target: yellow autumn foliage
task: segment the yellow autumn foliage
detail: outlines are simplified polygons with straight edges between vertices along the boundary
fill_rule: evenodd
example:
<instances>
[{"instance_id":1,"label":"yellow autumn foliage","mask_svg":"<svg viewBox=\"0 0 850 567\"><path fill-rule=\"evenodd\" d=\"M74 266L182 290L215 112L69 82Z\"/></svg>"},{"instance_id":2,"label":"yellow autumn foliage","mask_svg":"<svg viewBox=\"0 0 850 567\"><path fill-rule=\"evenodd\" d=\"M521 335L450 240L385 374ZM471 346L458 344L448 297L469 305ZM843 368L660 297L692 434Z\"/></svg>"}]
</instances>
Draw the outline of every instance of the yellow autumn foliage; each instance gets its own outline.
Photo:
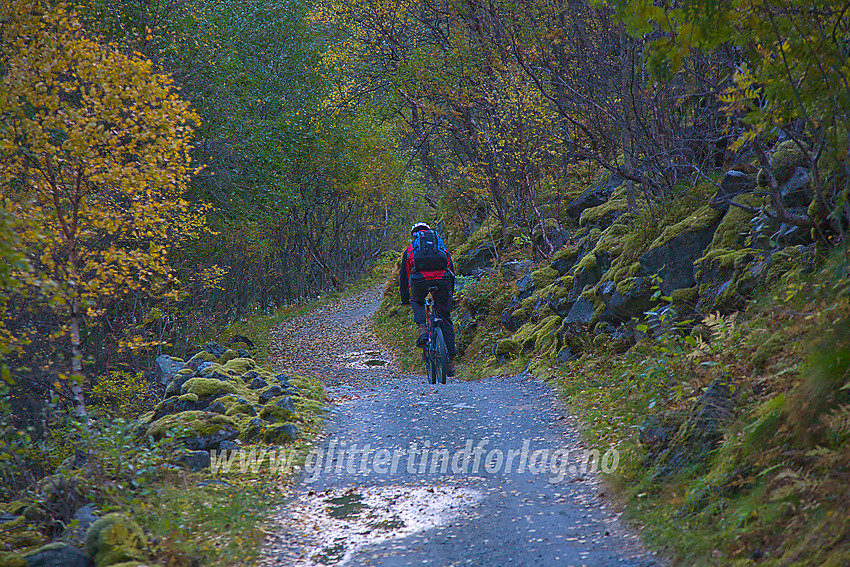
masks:
<instances>
[{"instance_id":1,"label":"yellow autumn foliage","mask_svg":"<svg viewBox=\"0 0 850 567\"><path fill-rule=\"evenodd\" d=\"M96 317L112 301L132 292L152 293L173 277L168 254L184 238L198 233L204 225L204 208L191 204L182 197L193 170L189 156L192 131L200 122L196 114L178 95L170 78L155 71L152 63L137 54L127 55L94 40L66 4L27 0L0 0L0 195L1 207L12 217L19 247L25 255L30 269L12 274L24 284L20 291L41 308L50 308L64 323L63 329L79 358L74 330L81 319Z\"/></svg>"}]
</instances>

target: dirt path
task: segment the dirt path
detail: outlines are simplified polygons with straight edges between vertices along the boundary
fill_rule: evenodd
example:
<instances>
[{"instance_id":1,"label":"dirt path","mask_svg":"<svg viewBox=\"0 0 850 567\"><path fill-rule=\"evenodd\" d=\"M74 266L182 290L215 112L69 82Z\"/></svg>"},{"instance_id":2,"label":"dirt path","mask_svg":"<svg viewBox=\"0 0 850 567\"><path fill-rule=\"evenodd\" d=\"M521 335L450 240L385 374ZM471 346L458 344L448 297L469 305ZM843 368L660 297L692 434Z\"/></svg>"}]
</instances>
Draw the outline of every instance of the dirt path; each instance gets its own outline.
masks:
<instances>
[{"instance_id":1,"label":"dirt path","mask_svg":"<svg viewBox=\"0 0 850 567\"><path fill-rule=\"evenodd\" d=\"M271 353L276 369L318 377L329 390L348 390L378 385L401 377L412 378L400 375L393 361L394 355L386 350L368 328L371 315L380 305L383 286L376 286L360 292L351 297L325 306L300 317L294 318L272 330Z\"/></svg>"},{"instance_id":2,"label":"dirt path","mask_svg":"<svg viewBox=\"0 0 850 567\"><path fill-rule=\"evenodd\" d=\"M266 551L260 565L578 565L646 567L662 563L644 550L609 507L595 468L610 470L618 466L612 449L585 447L552 388L526 375L497 377L476 382L451 381L443 386L429 386L423 376L400 374L386 351L367 330L369 318L380 302L380 289L373 289L289 323L276 332L280 368L312 373L323 379L337 402L332 405L325 437L311 456L291 501L269 524Z\"/></svg>"}]
</instances>

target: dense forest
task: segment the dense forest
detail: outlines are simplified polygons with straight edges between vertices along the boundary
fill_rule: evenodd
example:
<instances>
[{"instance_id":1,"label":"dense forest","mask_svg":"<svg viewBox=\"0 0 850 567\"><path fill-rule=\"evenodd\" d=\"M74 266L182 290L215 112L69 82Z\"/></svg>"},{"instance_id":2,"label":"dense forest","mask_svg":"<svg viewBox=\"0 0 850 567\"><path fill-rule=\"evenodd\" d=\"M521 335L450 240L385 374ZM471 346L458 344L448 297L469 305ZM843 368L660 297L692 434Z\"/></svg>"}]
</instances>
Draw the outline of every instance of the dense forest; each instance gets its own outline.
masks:
<instances>
[{"instance_id":1,"label":"dense forest","mask_svg":"<svg viewBox=\"0 0 850 567\"><path fill-rule=\"evenodd\" d=\"M634 230L634 250L663 238L662 230L712 202L767 228L743 247L809 245L846 271L846 233L850 216L850 4L837 0L726 1L442 0L416 2L377 0L170 0L153 3L130 0L3 0L0 4L0 403L0 500L12 500L73 456L80 465L85 453L69 433L102 416L134 418L160 401L149 368L162 352L188 356L234 321L286 308L344 288L396 256L412 220L434 222L469 266L493 269L522 260L548 265L570 251L582 269L608 270L589 265L587 253ZM545 321L529 305L507 304L516 283L475 283L484 298L496 287L507 293L504 305L480 308L499 324L488 336L460 331L462 346L516 355L523 345L501 342L530 321L525 336L539 342ZM615 180L593 220L570 209L576 198L605 180ZM624 251L613 271L635 279L637 255ZM582 297L592 302L590 328L601 332L602 305L586 288ZM752 177L752 187L735 191L725 182L729 170ZM737 274L753 265L726 250L715 266L733 263ZM715 297L700 315L740 309ZM564 274L536 274L538 292ZM614 189L620 210L603 209ZM673 293L659 280L657 299ZM628 229L606 233L616 220ZM579 252L576 242L596 231ZM477 300L466 299L474 317ZM642 303L635 316L655 304Z\"/></svg>"}]
</instances>

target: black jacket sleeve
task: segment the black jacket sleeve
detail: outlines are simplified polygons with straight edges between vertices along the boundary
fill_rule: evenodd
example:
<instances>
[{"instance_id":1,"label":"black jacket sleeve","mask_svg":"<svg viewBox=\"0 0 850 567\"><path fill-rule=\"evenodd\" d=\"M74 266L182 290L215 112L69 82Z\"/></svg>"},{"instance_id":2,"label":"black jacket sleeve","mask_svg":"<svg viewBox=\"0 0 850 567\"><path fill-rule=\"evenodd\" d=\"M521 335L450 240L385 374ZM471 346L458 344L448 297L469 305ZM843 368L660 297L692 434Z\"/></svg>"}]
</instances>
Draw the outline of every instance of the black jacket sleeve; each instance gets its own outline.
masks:
<instances>
[{"instance_id":1,"label":"black jacket sleeve","mask_svg":"<svg viewBox=\"0 0 850 567\"><path fill-rule=\"evenodd\" d=\"M408 264L407 259L408 253L406 249L402 256L399 272L399 283L401 304L406 304L410 302L409 289L409 277L407 265Z\"/></svg>"}]
</instances>

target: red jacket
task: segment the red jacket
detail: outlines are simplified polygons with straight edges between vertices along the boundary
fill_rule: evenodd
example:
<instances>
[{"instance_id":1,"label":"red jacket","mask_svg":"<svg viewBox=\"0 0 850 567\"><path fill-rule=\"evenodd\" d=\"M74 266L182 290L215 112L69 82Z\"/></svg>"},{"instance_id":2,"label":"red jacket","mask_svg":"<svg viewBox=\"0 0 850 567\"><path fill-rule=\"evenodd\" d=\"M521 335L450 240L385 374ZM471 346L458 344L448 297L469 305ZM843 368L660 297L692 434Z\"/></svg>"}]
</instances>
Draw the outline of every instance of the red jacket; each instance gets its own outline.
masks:
<instances>
[{"instance_id":1,"label":"red jacket","mask_svg":"<svg viewBox=\"0 0 850 567\"><path fill-rule=\"evenodd\" d=\"M411 243L405 251L401 260L399 280L401 298L401 302L405 304L409 302L409 290L412 279L421 279L430 281L453 277L453 264L451 256L447 250L448 261L448 265L446 269L438 270L429 270L422 272L417 271L414 266L413 251L413 243Z\"/></svg>"}]
</instances>

